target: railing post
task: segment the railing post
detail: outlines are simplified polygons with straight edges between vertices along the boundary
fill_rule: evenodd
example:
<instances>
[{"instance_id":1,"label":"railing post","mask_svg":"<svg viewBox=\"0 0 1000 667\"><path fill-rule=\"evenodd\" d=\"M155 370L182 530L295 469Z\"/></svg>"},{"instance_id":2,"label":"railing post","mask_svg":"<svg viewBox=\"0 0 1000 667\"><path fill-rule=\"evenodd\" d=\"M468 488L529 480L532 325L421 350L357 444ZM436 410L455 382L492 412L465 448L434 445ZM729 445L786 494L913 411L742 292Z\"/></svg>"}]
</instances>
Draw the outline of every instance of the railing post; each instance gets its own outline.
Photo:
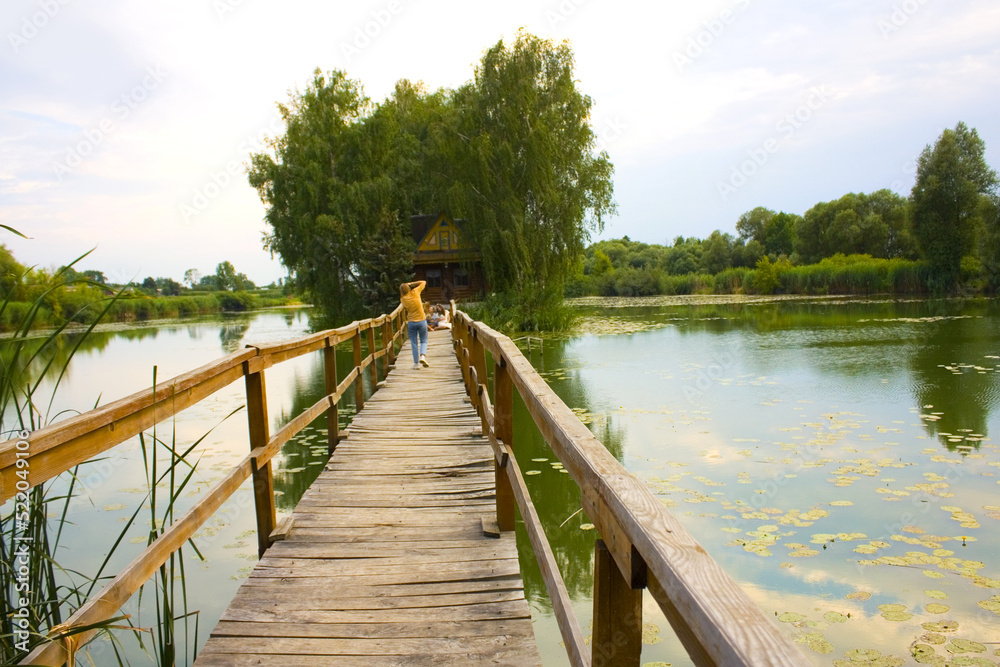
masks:
<instances>
[{"instance_id":1,"label":"railing post","mask_svg":"<svg viewBox=\"0 0 1000 667\"><path fill-rule=\"evenodd\" d=\"M390 367L394 362L394 348L393 337L394 331L393 324L393 320L390 316L383 324L381 330L381 348L385 350L384 363L384 372L386 377L389 373Z\"/></svg>"},{"instance_id":2,"label":"railing post","mask_svg":"<svg viewBox=\"0 0 1000 667\"><path fill-rule=\"evenodd\" d=\"M260 469L254 460L252 473L255 501L259 557L262 557L267 548L271 545L270 536L276 525L276 513L271 464L269 460ZM245 378L250 446L251 450L268 445L269 431L266 398L266 388L263 369L257 372L247 373Z\"/></svg>"},{"instance_id":3,"label":"railing post","mask_svg":"<svg viewBox=\"0 0 1000 667\"><path fill-rule=\"evenodd\" d=\"M513 384L506 361L501 357L497 362L494 369L494 429L497 439L503 442L513 457ZM500 531L513 531L515 527L515 512L516 500L511 482L506 469L501 466L494 456L497 520Z\"/></svg>"},{"instance_id":4,"label":"railing post","mask_svg":"<svg viewBox=\"0 0 1000 667\"><path fill-rule=\"evenodd\" d=\"M364 405L364 398L363 375L361 371L362 362L361 345L361 330L359 325L352 338L354 367L358 370L358 374L354 382L355 394L356 411L360 412Z\"/></svg>"},{"instance_id":5,"label":"railing post","mask_svg":"<svg viewBox=\"0 0 1000 667\"><path fill-rule=\"evenodd\" d=\"M378 364L374 357L375 351L375 329L373 321L369 321L369 327L367 331L367 339L369 354L372 358L370 366L370 371L372 391L374 392L378 382L377 371Z\"/></svg>"},{"instance_id":6,"label":"railing post","mask_svg":"<svg viewBox=\"0 0 1000 667\"><path fill-rule=\"evenodd\" d=\"M328 396L336 391L338 384L336 360L336 346L332 344L331 338L327 338L324 353L325 389ZM328 453L331 457L337 445L339 437L338 406L339 400L333 402L327 413Z\"/></svg>"},{"instance_id":7,"label":"railing post","mask_svg":"<svg viewBox=\"0 0 1000 667\"><path fill-rule=\"evenodd\" d=\"M595 548L593 601L594 606L593 619L592 667L637 667L640 663L642 640L642 589L631 589L630 583L626 581L603 540L597 539Z\"/></svg>"},{"instance_id":8,"label":"railing post","mask_svg":"<svg viewBox=\"0 0 1000 667\"><path fill-rule=\"evenodd\" d=\"M485 349L483 344L479 337L479 330L473 329L472 333L471 362L476 369L479 383L486 383L488 379L485 358ZM475 387L473 391L479 391Z\"/></svg>"}]
</instances>

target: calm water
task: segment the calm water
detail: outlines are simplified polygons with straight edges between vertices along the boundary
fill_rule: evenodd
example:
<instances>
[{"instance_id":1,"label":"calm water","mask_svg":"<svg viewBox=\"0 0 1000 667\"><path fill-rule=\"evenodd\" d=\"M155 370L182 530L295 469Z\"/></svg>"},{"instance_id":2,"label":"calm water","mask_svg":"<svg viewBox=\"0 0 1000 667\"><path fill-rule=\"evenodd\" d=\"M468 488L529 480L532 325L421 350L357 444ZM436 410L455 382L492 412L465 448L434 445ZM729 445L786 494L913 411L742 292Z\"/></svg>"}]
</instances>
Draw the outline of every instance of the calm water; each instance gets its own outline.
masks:
<instances>
[{"instance_id":1,"label":"calm water","mask_svg":"<svg viewBox=\"0 0 1000 667\"><path fill-rule=\"evenodd\" d=\"M660 299L584 303L584 334L545 340L542 354L536 343L530 357L552 386L629 470L637 473L788 636L798 638L818 666L880 653L888 664L912 663L911 645L930 661L965 657L961 664L1000 664L1000 462L995 435L1000 424L1000 307L993 301L890 302L830 300L741 303ZM309 327L307 311L285 311L100 333L79 352L51 410L86 409L152 385L152 365L163 380L251 343L259 344L305 334ZM515 413L516 452L567 584L586 634L589 618L594 534L580 508L580 493L542 441L522 406ZM73 507L65 557L83 572L95 569L105 554L71 547L112 541L144 496L146 485L138 442L128 442L104 460L81 468L84 491ZM200 532L196 541L206 561L186 556L188 589L200 614L199 636L203 641L256 559L253 508L248 484ZM209 431L187 503L246 453L246 414L227 415L244 404L242 383L237 383L158 428L157 437L188 444ZM266 371L272 431L323 394L322 363L317 354ZM325 460L325 430L311 427L285 449L274 472L280 513L289 511ZM526 586L535 616L536 635L547 665L567 664L525 533L518 531ZM655 604L647 595L644 663L691 664ZM133 526L112 562L114 572L145 545L148 524ZM136 625L153 623L147 609L130 604ZM345 348L341 370L351 364Z\"/></svg>"}]
</instances>

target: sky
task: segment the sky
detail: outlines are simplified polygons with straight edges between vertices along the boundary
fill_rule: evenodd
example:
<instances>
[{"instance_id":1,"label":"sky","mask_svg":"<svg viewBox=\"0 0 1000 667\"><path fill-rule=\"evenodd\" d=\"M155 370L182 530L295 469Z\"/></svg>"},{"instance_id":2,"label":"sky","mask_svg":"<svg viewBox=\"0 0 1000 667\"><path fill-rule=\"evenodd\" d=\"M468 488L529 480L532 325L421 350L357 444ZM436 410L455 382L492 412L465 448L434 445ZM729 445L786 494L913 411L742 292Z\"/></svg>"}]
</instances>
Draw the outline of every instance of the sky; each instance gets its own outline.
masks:
<instances>
[{"instance_id":1,"label":"sky","mask_svg":"<svg viewBox=\"0 0 1000 667\"><path fill-rule=\"evenodd\" d=\"M801 214L817 203L885 188L907 195L914 182L916 156L961 120L977 130L986 144L986 161L1000 169L1000 4L994 0L835 0L823 3L786 0L725 0L712 2L575 0L482 2L449 0L273 1L257 0L3 0L0 21L0 221L32 238L23 240L0 229L0 239L23 264L58 267L93 249L77 268L102 270L113 283L162 276L180 280L189 268L208 275L225 259L260 285L276 280L287 272L263 247L264 206L246 178L245 163L284 130L275 106L306 87L315 69L346 71L375 103L385 99L399 79L423 82L428 89L455 88L472 79L483 51L502 39L510 42L520 28L555 41L569 40L574 52L579 89L593 99L591 124L615 166L614 185L618 212L593 239L628 237L649 243L671 243L677 235L705 238L715 229L733 234L740 214L758 206Z\"/></svg>"}]
</instances>

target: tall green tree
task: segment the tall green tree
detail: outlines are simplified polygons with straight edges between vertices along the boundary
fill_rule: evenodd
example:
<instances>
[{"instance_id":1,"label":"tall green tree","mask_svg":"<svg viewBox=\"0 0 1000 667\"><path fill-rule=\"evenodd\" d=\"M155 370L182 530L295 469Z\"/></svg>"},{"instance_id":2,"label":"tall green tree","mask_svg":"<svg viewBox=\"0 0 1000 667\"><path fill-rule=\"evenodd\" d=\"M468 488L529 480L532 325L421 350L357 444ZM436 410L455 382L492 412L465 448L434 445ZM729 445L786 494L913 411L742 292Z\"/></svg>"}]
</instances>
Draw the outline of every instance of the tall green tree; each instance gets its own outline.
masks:
<instances>
[{"instance_id":1,"label":"tall green tree","mask_svg":"<svg viewBox=\"0 0 1000 667\"><path fill-rule=\"evenodd\" d=\"M605 151L595 155L596 136L589 124L592 100L577 89L572 52L567 42L558 44L521 32L510 46L500 41L485 53L475 75L475 81L455 92L457 144L451 142L454 186L448 189L450 210L461 213L470 223L469 230L481 251L486 275L493 289L516 295L523 326L531 326L538 314L562 299L563 286L581 255L591 230L601 229L606 218L615 211L612 181L613 167Z\"/></svg>"},{"instance_id":2,"label":"tall green tree","mask_svg":"<svg viewBox=\"0 0 1000 667\"><path fill-rule=\"evenodd\" d=\"M990 290L995 293L1000 291L1000 196L994 195L981 197L981 216L984 223L979 248L979 252Z\"/></svg>"},{"instance_id":3,"label":"tall green tree","mask_svg":"<svg viewBox=\"0 0 1000 667\"><path fill-rule=\"evenodd\" d=\"M998 181L996 172L989 168L984 157L985 145L975 129L971 129L962 121L953 130L946 129L934 145L925 147L918 160L916 182L911 194L913 209L913 231L924 257L930 262L933 272L931 287L937 291L950 291L959 282L961 258L970 251L977 231L981 224L981 196L995 194Z\"/></svg>"},{"instance_id":4,"label":"tall green tree","mask_svg":"<svg viewBox=\"0 0 1000 667\"><path fill-rule=\"evenodd\" d=\"M418 89L405 82L398 84L393 98L374 108L358 83L337 70L325 75L317 69L306 91L293 94L287 104L278 105L286 126L284 134L272 140L271 151L252 155L249 178L266 207L265 219L271 228L264 238L265 245L295 275L296 283L336 322L368 312L385 300L389 283L394 289L411 275L411 267L392 262L390 270L375 271L380 280L374 285L368 280L385 252L394 257L408 253L413 244L408 235L409 219L427 200L422 167L424 156L420 135L433 113L424 109L428 105ZM393 216L393 224L383 224L387 210Z\"/></svg>"}]
</instances>

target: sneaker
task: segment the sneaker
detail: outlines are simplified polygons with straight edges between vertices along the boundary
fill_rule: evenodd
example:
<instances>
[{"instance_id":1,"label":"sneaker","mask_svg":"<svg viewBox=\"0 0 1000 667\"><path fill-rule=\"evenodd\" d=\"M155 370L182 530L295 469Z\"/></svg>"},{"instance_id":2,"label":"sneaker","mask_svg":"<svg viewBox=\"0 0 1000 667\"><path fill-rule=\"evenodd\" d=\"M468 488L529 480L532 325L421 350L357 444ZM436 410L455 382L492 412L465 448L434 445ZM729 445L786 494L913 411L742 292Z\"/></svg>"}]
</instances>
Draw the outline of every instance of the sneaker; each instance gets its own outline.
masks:
<instances>
[{"instance_id":1,"label":"sneaker","mask_svg":"<svg viewBox=\"0 0 1000 667\"><path fill-rule=\"evenodd\" d=\"M415 370L419 370L421 367L419 363L417 363L413 365L413 369Z\"/></svg>"},{"instance_id":2,"label":"sneaker","mask_svg":"<svg viewBox=\"0 0 1000 667\"><path fill-rule=\"evenodd\" d=\"M421 355L419 360L420 364L424 366L425 367L429 367L429 363L424 355Z\"/></svg>"}]
</instances>

